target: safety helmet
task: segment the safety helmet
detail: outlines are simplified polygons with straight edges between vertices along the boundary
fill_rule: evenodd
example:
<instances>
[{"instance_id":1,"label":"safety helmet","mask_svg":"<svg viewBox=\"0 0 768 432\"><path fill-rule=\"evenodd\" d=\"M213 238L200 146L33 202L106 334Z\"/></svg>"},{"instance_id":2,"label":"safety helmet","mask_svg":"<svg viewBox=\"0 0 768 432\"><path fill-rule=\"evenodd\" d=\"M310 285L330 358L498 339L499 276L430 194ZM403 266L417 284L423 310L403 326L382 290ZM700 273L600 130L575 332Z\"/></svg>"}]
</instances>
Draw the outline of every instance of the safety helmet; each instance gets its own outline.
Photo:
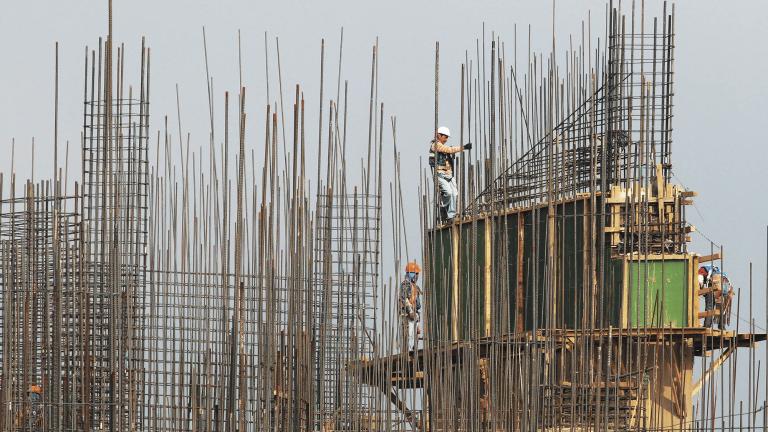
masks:
<instances>
[{"instance_id":1,"label":"safety helmet","mask_svg":"<svg viewBox=\"0 0 768 432\"><path fill-rule=\"evenodd\" d=\"M405 272L410 273L418 273L422 272L420 266L414 261L410 261L412 262L408 262L405 268Z\"/></svg>"},{"instance_id":2,"label":"safety helmet","mask_svg":"<svg viewBox=\"0 0 768 432\"><path fill-rule=\"evenodd\" d=\"M38 385L30 385L29 389L29 393L36 393L41 394L42 392L42 388Z\"/></svg>"},{"instance_id":3,"label":"safety helmet","mask_svg":"<svg viewBox=\"0 0 768 432\"><path fill-rule=\"evenodd\" d=\"M440 134L447 136L450 136L450 131L448 127L442 126L438 128L437 133Z\"/></svg>"}]
</instances>

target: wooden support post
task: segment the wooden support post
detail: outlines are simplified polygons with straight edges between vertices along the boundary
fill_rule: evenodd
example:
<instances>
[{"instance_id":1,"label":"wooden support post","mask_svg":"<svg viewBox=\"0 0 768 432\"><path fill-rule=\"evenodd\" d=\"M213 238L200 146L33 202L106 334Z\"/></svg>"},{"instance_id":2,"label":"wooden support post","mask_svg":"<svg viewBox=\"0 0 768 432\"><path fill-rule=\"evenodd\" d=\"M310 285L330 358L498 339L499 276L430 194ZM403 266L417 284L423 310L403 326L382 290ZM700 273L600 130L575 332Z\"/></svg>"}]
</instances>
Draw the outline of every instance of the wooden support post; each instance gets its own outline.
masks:
<instances>
[{"instance_id":1,"label":"wooden support post","mask_svg":"<svg viewBox=\"0 0 768 432\"><path fill-rule=\"evenodd\" d=\"M698 264L696 256L690 256L688 263L688 271L689 291L691 294L698 289L698 285L697 274ZM692 327L698 326L698 319L697 314L699 306L699 296L690 294L688 304L689 308L688 313L688 325Z\"/></svg>"},{"instance_id":2,"label":"wooden support post","mask_svg":"<svg viewBox=\"0 0 768 432\"><path fill-rule=\"evenodd\" d=\"M398 397L396 388L392 388L388 395L391 403L396 406L399 411L400 411L408 422L413 428L416 431L420 430L418 423L413 411L408 408L405 402L404 402Z\"/></svg>"},{"instance_id":3,"label":"wooden support post","mask_svg":"<svg viewBox=\"0 0 768 432\"><path fill-rule=\"evenodd\" d=\"M451 315L453 318L450 324L451 326L451 336L454 341L459 340L458 322L459 324L459 269L460 265L459 261L460 225L454 224L451 227L451 238L452 270L451 299Z\"/></svg>"},{"instance_id":4,"label":"wooden support post","mask_svg":"<svg viewBox=\"0 0 768 432\"><path fill-rule=\"evenodd\" d=\"M691 395L693 397L695 397L701 389L703 385L724 363L736 349L736 345L731 345L716 359L704 373L700 379L693 385Z\"/></svg>"},{"instance_id":5,"label":"wooden support post","mask_svg":"<svg viewBox=\"0 0 768 432\"><path fill-rule=\"evenodd\" d=\"M663 175L662 164L658 163L655 167L656 185L656 196L657 200L659 224L662 225L665 223L665 209L666 189L664 182Z\"/></svg>"},{"instance_id":6,"label":"wooden support post","mask_svg":"<svg viewBox=\"0 0 768 432\"><path fill-rule=\"evenodd\" d=\"M485 245L484 256L484 296L484 336L491 336L491 304L491 263L492 257L491 238L491 218L487 218L484 226L485 230L484 234L485 238L484 245Z\"/></svg>"},{"instance_id":7,"label":"wooden support post","mask_svg":"<svg viewBox=\"0 0 768 432\"><path fill-rule=\"evenodd\" d=\"M626 328L630 327L630 303L629 294L630 290L629 277L629 263L627 258L625 257L622 262L622 295L621 318L622 327Z\"/></svg>"},{"instance_id":8,"label":"wooden support post","mask_svg":"<svg viewBox=\"0 0 768 432\"><path fill-rule=\"evenodd\" d=\"M559 312L560 308L557 307L559 300L557 297L558 291L556 287L559 279L556 250L556 238L557 234L555 214L556 207L550 203L547 214L547 258L546 265L549 269L550 276L547 277L551 292L551 301L554 306L551 310L550 324L558 328Z\"/></svg>"}]
</instances>

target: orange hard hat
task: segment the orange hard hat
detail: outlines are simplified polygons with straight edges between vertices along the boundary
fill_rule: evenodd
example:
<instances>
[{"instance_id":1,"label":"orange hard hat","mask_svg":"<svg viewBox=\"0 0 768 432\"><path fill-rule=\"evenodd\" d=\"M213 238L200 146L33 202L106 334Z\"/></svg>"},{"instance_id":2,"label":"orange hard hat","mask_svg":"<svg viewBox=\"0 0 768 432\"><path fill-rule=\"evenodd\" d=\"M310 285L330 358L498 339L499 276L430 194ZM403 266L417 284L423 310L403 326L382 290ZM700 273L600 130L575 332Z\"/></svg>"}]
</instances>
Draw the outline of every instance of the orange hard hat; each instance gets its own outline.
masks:
<instances>
[{"instance_id":1,"label":"orange hard hat","mask_svg":"<svg viewBox=\"0 0 768 432\"><path fill-rule=\"evenodd\" d=\"M410 261L412 262L408 262L405 268L405 271L408 272L418 273L422 272L420 266L414 261Z\"/></svg>"},{"instance_id":2,"label":"orange hard hat","mask_svg":"<svg viewBox=\"0 0 768 432\"><path fill-rule=\"evenodd\" d=\"M42 392L42 388L38 385L30 385L29 390L30 393L36 393L41 394Z\"/></svg>"}]
</instances>

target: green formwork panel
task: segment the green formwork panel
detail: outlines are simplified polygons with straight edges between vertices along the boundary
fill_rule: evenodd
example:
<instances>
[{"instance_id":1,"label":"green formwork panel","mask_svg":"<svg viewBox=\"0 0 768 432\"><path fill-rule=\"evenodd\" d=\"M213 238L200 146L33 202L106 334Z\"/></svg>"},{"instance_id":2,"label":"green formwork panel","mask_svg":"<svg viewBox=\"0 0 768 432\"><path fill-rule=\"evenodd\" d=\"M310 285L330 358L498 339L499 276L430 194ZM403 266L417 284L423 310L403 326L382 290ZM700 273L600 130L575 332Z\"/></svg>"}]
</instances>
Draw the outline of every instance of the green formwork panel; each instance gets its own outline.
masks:
<instances>
[{"instance_id":1,"label":"green formwork panel","mask_svg":"<svg viewBox=\"0 0 768 432\"><path fill-rule=\"evenodd\" d=\"M521 216L518 214L512 214L505 217L506 231L506 236L495 236L497 243L496 249L498 252L503 246L507 248L505 268L501 270L506 270L507 286L507 304L509 320L507 324L510 333L514 333L518 323L518 319L517 310L518 306L523 304L524 298L517 299L518 273L518 253L519 243L518 220ZM502 306L497 302L492 302L497 307ZM495 273L501 273L500 271Z\"/></svg>"},{"instance_id":2,"label":"green formwork panel","mask_svg":"<svg viewBox=\"0 0 768 432\"><path fill-rule=\"evenodd\" d=\"M430 252L429 257L432 262L428 264L429 273L425 279L428 284L426 288L426 295L430 300L429 304L428 317L429 323L428 328L430 339L434 341L449 340L453 337L450 331L453 318L451 304L453 290L452 283L451 233L450 229L442 229L431 232L428 238L430 242L428 246Z\"/></svg>"},{"instance_id":3,"label":"green formwork panel","mask_svg":"<svg viewBox=\"0 0 768 432\"><path fill-rule=\"evenodd\" d=\"M687 326L688 287L687 260L648 260L646 261L630 261L628 267L629 303L629 318L631 327L683 327Z\"/></svg>"},{"instance_id":4,"label":"green formwork panel","mask_svg":"<svg viewBox=\"0 0 768 432\"><path fill-rule=\"evenodd\" d=\"M584 314L584 276L585 272L584 239L584 201L572 202L557 206L558 215L557 222L557 257L561 280L562 290L562 299L558 301L562 308L558 313L562 320L558 324L566 328L579 328Z\"/></svg>"},{"instance_id":5,"label":"green formwork panel","mask_svg":"<svg viewBox=\"0 0 768 432\"><path fill-rule=\"evenodd\" d=\"M617 327L621 325L621 314L623 290L624 264L623 259L614 259L610 257L610 251L606 249L604 260L605 269L603 272L601 282L603 286L600 297L597 301L600 306L600 315L601 321L597 324L601 327Z\"/></svg>"},{"instance_id":6,"label":"green formwork panel","mask_svg":"<svg viewBox=\"0 0 768 432\"><path fill-rule=\"evenodd\" d=\"M487 223L491 222L490 243L490 296L491 300L490 321L490 336L497 336L510 333L508 316L509 300L509 272L513 270L509 269L509 252L507 243L509 235L509 220L507 216L498 216L487 219Z\"/></svg>"},{"instance_id":7,"label":"green formwork panel","mask_svg":"<svg viewBox=\"0 0 768 432\"><path fill-rule=\"evenodd\" d=\"M524 313L524 331L535 331L545 326L545 314L547 293L546 291L547 230L548 211L545 207L524 213L524 242L523 255Z\"/></svg>"},{"instance_id":8,"label":"green formwork panel","mask_svg":"<svg viewBox=\"0 0 768 432\"><path fill-rule=\"evenodd\" d=\"M485 303L484 298L485 274L485 220L480 220L472 223L463 224L460 229L459 254L459 275L458 279L459 299L458 311L460 319L458 324L460 340L464 340L484 336Z\"/></svg>"}]
</instances>

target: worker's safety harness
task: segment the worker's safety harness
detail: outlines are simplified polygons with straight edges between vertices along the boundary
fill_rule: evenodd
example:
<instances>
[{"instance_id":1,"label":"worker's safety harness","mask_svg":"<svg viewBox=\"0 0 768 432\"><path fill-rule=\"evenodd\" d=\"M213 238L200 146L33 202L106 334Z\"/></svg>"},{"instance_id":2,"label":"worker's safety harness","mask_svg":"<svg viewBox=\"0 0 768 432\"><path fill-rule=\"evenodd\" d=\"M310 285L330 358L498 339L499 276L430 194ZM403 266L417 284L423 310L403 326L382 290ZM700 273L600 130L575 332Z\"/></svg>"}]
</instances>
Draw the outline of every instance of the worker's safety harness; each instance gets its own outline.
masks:
<instances>
[{"instance_id":1,"label":"worker's safety harness","mask_svg":"<svg viewBox=\"0 0 768 432\"><path fill-rule=\"evenodd\" d=\"M436 143L434 141L430 142L429 157L429 165L434 172L435 167L443 166L448 162L453 169L454 163L454 155L449 153L437 152L434 149Z\"/></svg>"}]
</instances>

